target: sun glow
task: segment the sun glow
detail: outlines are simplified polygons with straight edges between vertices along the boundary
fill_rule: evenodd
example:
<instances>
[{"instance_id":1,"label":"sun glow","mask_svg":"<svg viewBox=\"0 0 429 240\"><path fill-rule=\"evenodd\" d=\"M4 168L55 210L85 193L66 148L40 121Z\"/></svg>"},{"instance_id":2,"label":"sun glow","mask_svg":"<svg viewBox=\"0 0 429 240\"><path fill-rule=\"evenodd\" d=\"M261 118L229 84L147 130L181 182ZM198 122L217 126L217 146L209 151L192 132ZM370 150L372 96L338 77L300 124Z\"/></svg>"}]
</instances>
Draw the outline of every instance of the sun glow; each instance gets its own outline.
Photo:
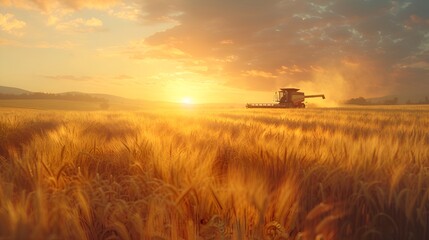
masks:
<instances>
[{"instance_id":1,"label":"sun glow","mask_svg":"<svg viewBox=\"0 0 429 240\"><path fill-rule=\"evenodd\" d=\"M193 100L189 97L185 97L182 99L182 103L188 105L193 104Z\"/></svg>"}]
</instances>

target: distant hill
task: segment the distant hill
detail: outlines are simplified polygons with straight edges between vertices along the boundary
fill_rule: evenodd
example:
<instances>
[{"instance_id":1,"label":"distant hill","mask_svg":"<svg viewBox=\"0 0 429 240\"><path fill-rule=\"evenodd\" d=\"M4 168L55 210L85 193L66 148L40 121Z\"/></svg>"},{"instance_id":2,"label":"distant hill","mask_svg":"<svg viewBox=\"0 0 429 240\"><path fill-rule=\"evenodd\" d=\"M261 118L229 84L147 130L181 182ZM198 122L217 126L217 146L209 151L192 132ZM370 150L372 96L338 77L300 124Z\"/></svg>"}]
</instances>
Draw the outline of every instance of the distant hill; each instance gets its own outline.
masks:
<instances>
[{"instance_id":1,"label":"distant hill","mask_svg":"<svg viewBox=\"0 0 429 240\"><path fill-rule=\"evenodd\" d=\"M68 110L72 109L81 110L80 104L85 109L98 109L127 110L162 108L174 108L183 107L183 105L179 103L164 102L156 101L150 101L138 99L131 99L108 94L76 92L50 93L33 92L22 89L10 87L0 86L0 107L12 107L42 109L61 109L61 106Z\"/></svg>"},{"instance_id":2,"label":"distant hill","mask_svg":"<svg viewBox=\"0 0 429 240\"><path fill-rule=\"evenodd\" d=\"M23 89L17 88L12 87L0 86L0 94L10 94L14 95L25 94L31 93L32 92Z\"/></svg>"},{"instance_id":3,"label":"distant hill","mask_svg":"<svg viewBox=\"0 0 429 240\"><path fill-rule=\"evenodd\" d=\"M73 96L92 97L98 99L103 99L109 101L115 102L120 101L124 102L129 101L136 101L134 100L133 100L117 96L106 94L91 93L75 92L53 93L44 93L34 92L18 88L2 86L0 86L0 94L7 95L19 95L26 94L31 95L37 98L38 95L42 96L43 94L47 94L55 96Z\"/></svg>"}]
</instances>

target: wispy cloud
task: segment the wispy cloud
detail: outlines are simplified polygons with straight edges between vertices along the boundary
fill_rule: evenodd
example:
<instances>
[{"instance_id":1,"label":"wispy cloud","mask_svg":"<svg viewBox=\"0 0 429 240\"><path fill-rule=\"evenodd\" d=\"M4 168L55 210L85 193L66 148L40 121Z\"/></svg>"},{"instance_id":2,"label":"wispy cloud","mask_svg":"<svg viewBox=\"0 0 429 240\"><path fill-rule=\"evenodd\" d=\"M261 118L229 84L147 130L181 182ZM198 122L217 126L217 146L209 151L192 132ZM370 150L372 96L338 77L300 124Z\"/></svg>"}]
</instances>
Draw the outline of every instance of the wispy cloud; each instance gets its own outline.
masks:
<instances>
[{"instance_id":1,"label":"wispy cloud","mask_svg":"<svg viewBox=\"0 0 429 240\"><path fill-rule=\"evenodd\" d=\"M34 44L36 45L26 46L29 47L45 49L70 49L74 48L78 46L79 45L70 41L65 41L63 42L59 42L55 43L51 42L41 42Z\"/></svg>"},{"instance_id":2,"label":"wispy cloud","mask_svg":"<svg viewBox=\"0 0 429 240\"><path fill-rule=\"evenodd\" d=\"M13 46L14 42L10 40L2 38L0 38L0 46Z\"/></svg>"},{"instance_id":3,"label":"wispy cloud","mask_svg":"<svg viewBox=\"0 0 429 240\"><path fill-rule=\"evenodd\" d=\"M270 78L277 78L277 76L270 72L268 72L257 70L248 70L241 74L245 77L253 77Z\"/></svg>"},{"instance_id":4,"label":"wispy cloud","mask_svg":"<svg viewBox=\"0 0 429 240\"><path fill-rule=\"evenodd\" d=\"M140 6L136 3L130 3L128 4L122 3L115 6L115 8L108 9L108 14L115 17L131 21L138 21L142 19L142 11Z\"/></svg>"},{"instance_id":5,"label":"wispy cloud","mask_svg":"<svg viewBox=\"0 0 429 240\"><path fill-rule=\"evenodd\" d=\"M44 78L57 81L71 81L84 82L93 81L97 79L91 76L85 76L67 75L43 75L45 76L41 76Z\"/></svg>"},{"instance_id":6,"label":"wispy cloud","mask_svg":"<svg viewBox=\"0 0 429 240\"><path fill-rule=\"evenodd\" d=\"M87 19L81 18L77 18L69 21L61 22L60 22L55 25L55 27L57 30L69 32L77 32L84 33L102 31L103 29L103 23L100 19L96 18L91 18Z\"/></svg>"},{"instance_id":7,"label":"wispy cloud","mask_svg":"<svg viewBox=\"0 0 429 240\"><path fill-rule=\"evenodd\" d=\"M181 60L190 58L186 53L179 49L165 44L154 46L146 43L144 39L140 40L134 40L124 44L123 45L113 46L106 48L101 48L97 50L101 55L113 57L114 56L124 55L131 59L139 60L146 59L170 59Z\"/></svg>"},{"instance_id":8,"label":"wispy cloud","mask_svg":"<svg viewBox=\"0 0 429 240\"><path fill-rule=\"evenodd\" d=\"M124 74L116 75L90 75L92 76L86 75L73 75L67 74L69 75L43 75L39 77L41 77L49 80L58 81L63 81L78 82L82 84L91 83L120 85L124 85L125 86L130 83L137 83L137 82L134 76Z\"/></svg>"},{"instance_id":9,"label":"wispy cloud","mask_svg":"<svg viewBox=\"0 0 429 240\"><path fill-rule=\"evenodd\" d=\"M80 46L79 45L70 41L54 42L49 42L45 41L32 43L27 43L17 40L13 40L0 38L0 46L7 46L19 48L26 48L47 49L72 49L78 46Z\"/></svg>"},{"instance_id":10,"label":"wispy cloud","mask_svg":"<svg viewBox=\"0 0 429 240\"><path fill-rule=\"evenodd\" d=\"M105 9L113 6L122 0L0 0L0 5L31 9L38 9L42 11L48 12L60 8L65 8L72 9L76 10L85 8L94 9Z\"/></svg>"},{"instance_id":11,"label":"wispy cloud","mask_svg":"<svg viewBox=\"0 0 429 240\"><path fill-rule=\"evenodd\" d=\"M113 77L113 79L118 80L128 80L133 79L135 78L129 75L121 74L123 75L118 75Z\"/></svg>"},{"instance_id":12,"label":"wispy cloud","mask_svg":"<svg viewBox=\"0 0 429 240\"><path fill-rule=\"evenodd\" d=\"M23 35L23 29L25 28L26 24L25 22L16 18L13 14L7 13L4 14L0 13L0 28L1 30L10 34L17 35Z\"/></svg>"}]
</instances>

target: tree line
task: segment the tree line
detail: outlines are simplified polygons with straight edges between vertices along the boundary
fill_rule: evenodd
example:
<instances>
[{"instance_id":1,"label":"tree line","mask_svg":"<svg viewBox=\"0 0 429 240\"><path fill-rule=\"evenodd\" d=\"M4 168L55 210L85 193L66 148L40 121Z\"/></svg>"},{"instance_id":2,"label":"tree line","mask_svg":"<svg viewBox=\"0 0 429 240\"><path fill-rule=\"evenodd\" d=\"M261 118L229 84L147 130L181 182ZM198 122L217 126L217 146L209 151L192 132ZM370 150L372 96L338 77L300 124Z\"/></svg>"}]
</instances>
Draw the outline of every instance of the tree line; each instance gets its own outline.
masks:
<instances>
[{"instance_id":1,"label":"tree line","mask_svg":"<svg viewBox=\"0 0 429 240\"><path fill-rule=\"evenodd\" d=\"M373 101L366 99L363 97L357 97L359 98L354 98L347 100L344 102L345 104L356 105L396 105L401 104L398 99L399 98L395 97L391 99L382 100L378 101ZM407 100L405 104L415 105L416 104L429 104L429 98L427 95L424 100L416 101Z\"/></svg>"}]
</instances>

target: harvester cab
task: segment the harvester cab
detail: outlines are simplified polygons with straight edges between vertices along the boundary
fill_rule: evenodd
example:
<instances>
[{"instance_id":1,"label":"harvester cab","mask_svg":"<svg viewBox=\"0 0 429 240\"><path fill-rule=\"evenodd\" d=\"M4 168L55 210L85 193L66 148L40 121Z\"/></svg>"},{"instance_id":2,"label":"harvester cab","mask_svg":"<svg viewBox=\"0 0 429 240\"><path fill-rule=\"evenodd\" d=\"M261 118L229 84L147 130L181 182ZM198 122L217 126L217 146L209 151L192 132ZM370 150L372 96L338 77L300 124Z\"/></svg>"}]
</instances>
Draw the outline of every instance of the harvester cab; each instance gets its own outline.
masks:
<instances>
[{"instance_id":1,"label":"harvester cab","mask_svg":"<svg viewBox=\"0 0 429 240\"><path fill-rule=\"evenodd\" d=\"M294 88L281 88L280 91L275 92L274 98L274 102L278 102L276 103L249 103L245 106L248 108L305 108L305 105L304 100L307 98L313 98L320 97L324 99L326 98L323 94L315 95L308 95L306 96L303 92L299 92L300 89Z\"/></svg>"}]
</instances>

